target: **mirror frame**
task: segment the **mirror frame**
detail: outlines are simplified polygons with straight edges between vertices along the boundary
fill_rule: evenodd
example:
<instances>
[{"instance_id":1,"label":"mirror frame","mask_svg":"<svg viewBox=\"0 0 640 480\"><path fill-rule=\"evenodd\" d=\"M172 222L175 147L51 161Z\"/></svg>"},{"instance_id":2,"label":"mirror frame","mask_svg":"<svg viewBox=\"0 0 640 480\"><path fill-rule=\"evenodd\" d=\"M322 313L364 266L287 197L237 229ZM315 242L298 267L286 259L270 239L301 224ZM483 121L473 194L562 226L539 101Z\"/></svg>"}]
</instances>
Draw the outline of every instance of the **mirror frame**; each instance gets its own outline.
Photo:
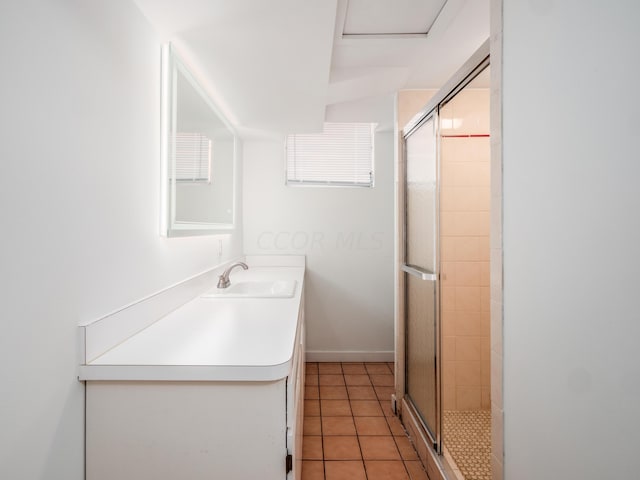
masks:
<instances>
[{"instance_id":1,"label":"mirror frame","mask_svg":"<svg viewBox=\"0 0 640 480\"><path fill-rule=\"evenodd\" d=\"M167 237L226 234L230 234L235 228L237 216L236 212L238 136L234 129L176 53L170 42L162 46L161 69L161 130L160 134L161 142L160 148L161 168L160 235ZM176 144L170 140L175 135L177 114L177 76L178 72L182 73L207 105L229 130L233 136L232 197L232 219L230 223L184 222L176 221L176 182L175 175L170 175L174 168L174 161L175 153L170 146Z\"/></svg>"}]
</instances>

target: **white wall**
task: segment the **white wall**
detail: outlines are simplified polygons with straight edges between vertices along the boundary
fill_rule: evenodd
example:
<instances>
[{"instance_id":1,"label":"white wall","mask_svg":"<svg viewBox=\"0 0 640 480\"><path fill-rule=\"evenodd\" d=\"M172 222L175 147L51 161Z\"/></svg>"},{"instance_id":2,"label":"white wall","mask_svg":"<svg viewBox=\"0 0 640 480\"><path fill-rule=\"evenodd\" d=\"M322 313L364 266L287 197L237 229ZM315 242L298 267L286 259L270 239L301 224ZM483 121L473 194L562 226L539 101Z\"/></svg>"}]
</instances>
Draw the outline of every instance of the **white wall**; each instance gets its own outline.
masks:
<instances>
[{"instance_id":1,"label":"white wall","mask_svg":"<svg viewBox=\"0 0 640 480\"><path fill-rule=\"evenodd\" d=\"M610 2L504 0L503 129L504 191L504 364L505 476L508 480L638 478L640 434L640 318L638 305L640 225L640 168L638 138L640 127L640 91L635 84L639 76L640 4L633 0Z\"/></svg>"},{"instance_id":2,"label":"white wall","mask_svg":"<svg viewBox=\"0 0 640 480\"><path fill-rule=\"evenodd\" d=\"M244 213L245 251L250 254L305 254L307 258L306 293L307 347L310 359L333 360L393 359L393 138L391 132L377 132L376 137L376 188L285 187L284 182L284 149L282 141L246 141L244 147Z\"/></svg>"},{"instance_id":3,"label":"white wall","mask_svg":"<svg viewBox=\"0 0 640 480\"><path fill-rule=\"evenodd\" d=\"M159 114L160 42L133 3L127 0L92 2L75 0L0 2L0 57L3 63L0 85L0 222L2 226L0 260L2 274L0 332L0 479L82 480L83 476L83 385L76 380L76 325L81 321L97 318L115 309L204 270L242 252L241 231L236 236L165 239L158 236L159 200ZM224 240L223 258L218 257L218 238Z\"/></svg>"}]
</instances>

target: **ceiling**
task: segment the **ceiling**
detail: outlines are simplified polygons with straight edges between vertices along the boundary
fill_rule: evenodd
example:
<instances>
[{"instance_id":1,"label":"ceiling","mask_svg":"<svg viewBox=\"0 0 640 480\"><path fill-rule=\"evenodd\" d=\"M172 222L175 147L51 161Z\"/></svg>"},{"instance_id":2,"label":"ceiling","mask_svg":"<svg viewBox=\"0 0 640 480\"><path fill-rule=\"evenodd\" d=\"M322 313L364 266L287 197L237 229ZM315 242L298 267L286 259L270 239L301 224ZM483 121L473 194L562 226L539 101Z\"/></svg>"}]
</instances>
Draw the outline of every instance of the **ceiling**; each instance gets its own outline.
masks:
<instances>
[{"instance_id":1,"label":"ceiling","mask_svg":"<svg viewBox=\"0 0 640 480\"><path fill-rule=\"evenodd\" d=\"M158 32L163 42L170 41L206 91L244 137L283 135L289 133L321 131L323 121L370 121L379 123L381 128L393 128L393 94L400 89L439 88L489 36L489 0L135 0L139 8Z\"/></svg>"}]
</instances>

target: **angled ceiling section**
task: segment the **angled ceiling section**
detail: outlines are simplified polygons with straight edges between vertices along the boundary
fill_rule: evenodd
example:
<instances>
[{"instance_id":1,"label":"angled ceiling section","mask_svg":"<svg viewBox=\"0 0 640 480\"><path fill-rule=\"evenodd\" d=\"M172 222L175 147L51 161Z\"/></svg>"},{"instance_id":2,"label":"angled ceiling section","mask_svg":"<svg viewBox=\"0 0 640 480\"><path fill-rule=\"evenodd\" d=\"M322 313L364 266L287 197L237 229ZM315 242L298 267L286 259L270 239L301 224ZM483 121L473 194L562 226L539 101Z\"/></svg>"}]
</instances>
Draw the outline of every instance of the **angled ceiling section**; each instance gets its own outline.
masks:
<instances>
[{"instance_id":1,"label":"angled ceiling section","mask_svg":"<svg viewBox=\"0 0 640 480\"><path fill-rule=\"evenodd\" d=\"M256 132L280 134L321 130L324 117L333 43L337 0L232 0L136 0L137 5L158 31L164 41L171 41L208 92L242 134L249 135Z\"/></svg>"},{"instance_id":2,"label":"angled ceiling section","mask_svg":"<svg viewBox=\"0 0 640 480\"><path fill-rule=\"evenodd\" d=\"M351 117L361 104L363 111L373 111L370 107L378 96L389 96L402 89L440 88L489 36L489 0L338 0L334 44L327 100L327 114L335 118L345 113L345 117Z\"/></svg>"},{"instance_id":3,"label":"angled ceiling section","mask_svg":"<svg viewBox=\"0 0 640 480\"><path fill-rule=\"evenodd\" d=\"M171 41L204 88L243 136L268 136L321 131L324 118L339 122L341 118L392 124L393 96L398 90L410 88L440 88L489 36L489 0L134 0L164 41Z\"/></svg>"},{"instance_id":4,"label":"angled ceiling section","mask_svg":"<svg viewBox=\"0 0 640 480\"><path fill-rule=\"evenodd\" d=\"M394 116L395 106L393 94L387 94L351 101L347 101L328 105L326 109L326 122L342 122L373 123L377 124L376 131L393 131L394 127Z\"/></svg>"},{"instance_id":5,"label":"angled ceiling section","mask_svg":"<svg viewBox=\"0 0 640 480\"><path fill-rule=\"evenodd\" d=\"M331 104L388 94L397 90L399 85L405 84L410 73L408 68L404 67L391 67L373 67L343 68L332 72L327 97L327 104Z\"/></svg>"}]
</instances>

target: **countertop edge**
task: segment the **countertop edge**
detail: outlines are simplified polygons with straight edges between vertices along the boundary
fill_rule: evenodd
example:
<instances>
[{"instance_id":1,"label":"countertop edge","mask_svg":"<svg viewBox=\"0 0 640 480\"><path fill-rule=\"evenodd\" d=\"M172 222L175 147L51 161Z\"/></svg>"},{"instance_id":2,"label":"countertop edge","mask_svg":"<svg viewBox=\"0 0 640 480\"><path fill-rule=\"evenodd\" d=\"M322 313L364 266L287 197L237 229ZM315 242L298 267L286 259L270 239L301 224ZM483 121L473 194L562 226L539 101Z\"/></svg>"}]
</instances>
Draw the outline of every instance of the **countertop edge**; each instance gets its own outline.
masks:
<instances>
[{"instance_id":1,"label":"countertop edge","mask_svg":"<svg viewBox=\"0 0 640 480\"><path fill-rule=\"evenodd\" d=\"M260 382L281 380L289 376L292 364L291 358L285 362L277 365L259 366L221 366L199 365L81 365L78 374L78 380L83 381L173 381L177 382L188 381L222 382L226 381L233 382L243 381L248 382Z\"/></svg>"}]
</instances>

